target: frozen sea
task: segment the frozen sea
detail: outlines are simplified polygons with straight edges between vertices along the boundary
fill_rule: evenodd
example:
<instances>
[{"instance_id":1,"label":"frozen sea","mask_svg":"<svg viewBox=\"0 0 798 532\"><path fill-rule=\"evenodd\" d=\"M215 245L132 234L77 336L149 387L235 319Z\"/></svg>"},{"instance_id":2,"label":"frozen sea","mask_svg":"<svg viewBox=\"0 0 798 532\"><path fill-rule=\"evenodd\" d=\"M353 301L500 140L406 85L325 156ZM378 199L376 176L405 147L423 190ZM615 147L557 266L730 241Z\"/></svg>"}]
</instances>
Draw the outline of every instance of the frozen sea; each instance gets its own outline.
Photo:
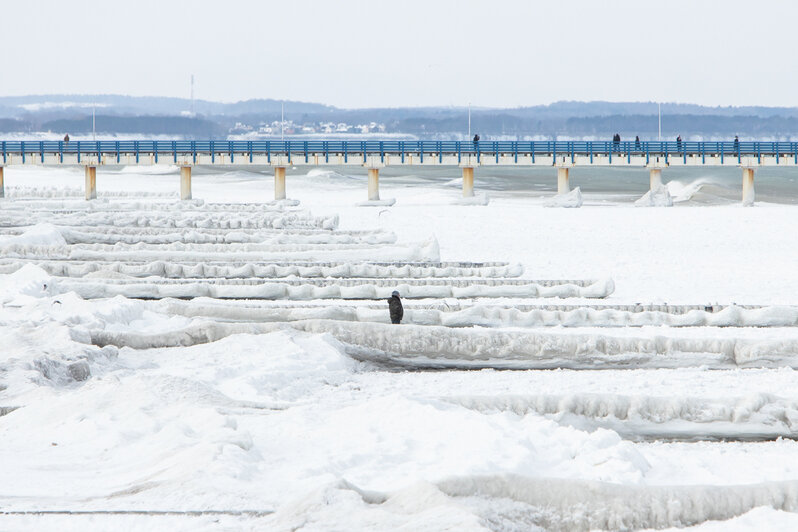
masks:
<instances>
[{"instance_id":1,"label":"frozen sea","mask_svg":"<svg viewBox=\"0 0 798 532\"><path fill-rule=\"evenodd\" d=\"M288 169L287 194L300 204L271 205L273 180L269 171L195 169L192 202L178 202L179 176L176 168L100 169L97 202L84 202L82 169L7 168L5 174L7 198L0 201L0 400L0 530L543 530L690 529L701 530L796 530L798 524L798 346L798 187L795 170L766 169L756 172L756 206L740 207L741 171L669 169L662 172L674 207L635 207L649 185L645 169L571 170L571 186L581 188L583 204L573 209L547 207L556 187L554 170L476 170L475 187L490 199L488 205L455 205L461 187L457 168L381 171L381 197L397 199L393 207L357 207L366 197L366 172L352 168ZM390 326L384 298L397 283L407 294L405 324ZM433 270L418 263L508 263L474 270L452 265ZM585 285L542 286L540 280L583 280ZM476 278L484 287L462 288Z\"/></svg>"}]
</instances>

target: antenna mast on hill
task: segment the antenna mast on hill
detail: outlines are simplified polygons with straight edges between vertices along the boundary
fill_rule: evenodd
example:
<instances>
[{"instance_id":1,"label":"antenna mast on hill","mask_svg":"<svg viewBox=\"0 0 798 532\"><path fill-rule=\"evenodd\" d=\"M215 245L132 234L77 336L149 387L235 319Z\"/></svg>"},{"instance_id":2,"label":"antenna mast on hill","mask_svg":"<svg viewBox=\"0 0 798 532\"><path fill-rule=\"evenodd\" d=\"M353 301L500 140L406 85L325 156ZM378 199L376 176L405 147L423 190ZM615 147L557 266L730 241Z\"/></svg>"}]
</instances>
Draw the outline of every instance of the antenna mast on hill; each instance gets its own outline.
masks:
<instances>
[{"instance_id":1,"label":"antenna mast on hill","mask_svg":"<svg viewBox=\"0 0 798 532\"><path fill-rule=\"evenodd\" d=\"M469 101L468 106L468 129L467 140L471 139L471 104Z\"/></svg>"},{"instance_id":2,"label":"antenna mast on hill","mask_svg":"<svg viewBox=\"0 0 798 532\"><path fill-rule=\"evenodd\" d=\"M190 110L191 116L195 116L194 94L194 76L195 75L191 74L190 79L190 92L191 106Z\"/></svg>"}]
</instances>

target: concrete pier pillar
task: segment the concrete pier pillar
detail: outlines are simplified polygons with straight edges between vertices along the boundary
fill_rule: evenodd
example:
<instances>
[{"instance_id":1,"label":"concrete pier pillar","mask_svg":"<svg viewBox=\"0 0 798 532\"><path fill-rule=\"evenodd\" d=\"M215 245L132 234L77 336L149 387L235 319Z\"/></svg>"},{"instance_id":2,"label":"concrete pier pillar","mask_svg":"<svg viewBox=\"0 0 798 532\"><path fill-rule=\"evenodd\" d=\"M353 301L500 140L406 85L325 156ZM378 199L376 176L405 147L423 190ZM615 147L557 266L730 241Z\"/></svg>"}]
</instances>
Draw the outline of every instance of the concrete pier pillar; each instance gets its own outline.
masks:
<instances>
[{"instance_id":1,"label":"concrete pier pillar","mask_svg":"<svg viewBox=\"0 0 798 532\"><path fill-rule=\"evenodd\" d=\"M379 168L368 168L368 201L379 201Z\"/></svg>"},{"instance_id":2,"label":"concrete pier pillar","mask_svg":"<svg viewBox=\"0 0 798 532\"><path fill-rule=\"evenodd\" d=\"M85 166L85 200L97 199L96 182L96 167L92 166Z\"/></svg>"},{"instance_id":3,"label":"concrete pier pillar","mask_svg":"<svg viewBox=\"0 0 798 532\"><path fill-rule=\"evenodd\" d=\"M180 169L180 196L181 200L188 200L192 199L191 178L191 172L192 170L190 166L182 166Z\"/></svg>"},{"instance_id":4,"label":"concrete pier pillar","mask_svg":"<svg viewBox=\"0 0 798 532\"><path fill-rule=\"evenodd\" d=\"M662 185L662 168L650 168L650 190L653 190L658 187Z\"/></svg>"},{"instance_id":5,"label":"concrete pier pillar","mask_svg":"<svg viewBox=\"0 0 798 532\"><path fill-rule=\"evenodd\" d=\"M570 192L569 179L569 168L565 167L557 167L557 174L558 194L566 194Z\"/></svg>"},{"instance_id":6,"label":"concrete pier pillar","mask_svg":"<svg viewBox=\"0 0 798 532\"><path fill-rule=\"evenodd\" d=\"M462 186L462 193L463 197L474 197L474 167L463 167L462 170L463 185Z\"/></svg>"},{"instance_id":7,"label":"concrete pier pillar","mask_svg":"<svg viewBox=\"0 0 798 532\"><path fill-rule=\"evenodd\" d=\"M4 167L0 166L0 198L1 198L5 197L4 188Z\"/></svg>"},{"instance_id":8,"label":"concrete pier pillar","mask_svg":"<svg viewBox=\"0 0 798 532\"><path fill-rule=\"evenodd\" d=\"M274 168L275 179L274 184L274 200L282 200L286 199L285 169L285 167L278 166Z\"/></svg>"},{"instance_id":9,"label":"concrete pier pillar","mask_svg":"<svg viewBox=\"0 0 798 532\"><path fill-rule=\"evenodd\" d=\"M742 200L742 205L749 206L754 204L755 197L754 182L754 168L743 168Z\"/></svg>"}]
</instances>

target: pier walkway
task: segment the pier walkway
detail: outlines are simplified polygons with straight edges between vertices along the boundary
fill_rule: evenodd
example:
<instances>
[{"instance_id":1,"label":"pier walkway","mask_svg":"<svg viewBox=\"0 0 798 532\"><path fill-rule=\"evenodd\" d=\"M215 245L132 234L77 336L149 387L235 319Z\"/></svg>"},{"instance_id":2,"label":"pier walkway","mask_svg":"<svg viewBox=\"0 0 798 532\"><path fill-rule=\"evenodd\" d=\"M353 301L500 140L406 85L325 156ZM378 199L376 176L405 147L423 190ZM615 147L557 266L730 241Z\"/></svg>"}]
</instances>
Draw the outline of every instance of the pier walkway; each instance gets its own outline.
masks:
<instances>
[{"instance_id":1,"label":"pier walkway","mask_svg":"<svg viewBox=\"0 0 798 532\"><path fill-rule=\"evenodd\" d=\"M368 197L369 201L379 201L379 169L389 166L456 166L463 169L463 197L473 196L474 169L483 166L549 166L557 169L558 195L569 192L569 169L579 166L621 167L643 167L649 169L651 190L660 186L662 169L677 166L735 166L743 169L742 199L747 205L753 202L755 169L762 166L798 166L798 142L661 142L517 141L463 141L321 140L255 141L177 141L126 140L122 141L0 141L0 196L3 190L3 167L17 165L78 165L86 167L86 199L96 198L96 170L97 166L130 165L173 165L181 167L181 199L191 199L191 168L195 166L267 166L275 168L275 199L285 199L285 167L290 166L363 166L369 170Z\"/></svg>"}]
</instances>

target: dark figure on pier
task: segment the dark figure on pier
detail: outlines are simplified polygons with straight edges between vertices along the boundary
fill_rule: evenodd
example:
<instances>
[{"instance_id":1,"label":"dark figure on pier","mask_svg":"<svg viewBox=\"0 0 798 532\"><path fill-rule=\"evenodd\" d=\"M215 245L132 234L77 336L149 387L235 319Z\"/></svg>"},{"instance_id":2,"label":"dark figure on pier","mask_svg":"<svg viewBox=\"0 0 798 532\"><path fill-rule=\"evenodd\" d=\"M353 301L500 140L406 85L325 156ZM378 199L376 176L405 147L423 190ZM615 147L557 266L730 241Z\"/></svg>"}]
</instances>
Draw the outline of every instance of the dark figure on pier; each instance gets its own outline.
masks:
<instances>
[{"instance_id":1,"label":"dark figure on pier","mask_svg":"<svg viewBox=\"0 0 798 532\"><path fill-rule=\"evenodd\" d=\"M739 139L737 135L735 135L734 142L734 151L739 154Z\"/></svg>"},{"instance_id":2,"label":"dark figure on pier","mask_svg":"<svg viewBox=\"0 0 798 532\"><path fill-rule=\"evenodd\" d=\"M63 140L64 143L68 143L70 139L68 134L66 134Z\"/></svg>"},{"instance_id":3,"label":"dark figure on pier","mask_svg":"<svg viewBox=\"0 0 798 532\"><path fill-rule=\"evenodd\" d=\"M640 148L640 140L639 136L636 136L635 139L635 147L638 151Z\"/></svg>"},{"instance_id":4,"label":"dark figure on pier","mask_svg":"<svg viewBox=\"0 0 798 532\"><path fill-rule=\"evenodd\" d=\"M480 141L480 136L477 134L475 134L473 138L474 145Z\"/></svg>"},{"instance_id":5,"label":"dark figure on pier","mask_svg":"<svg viewBox=\"0 0 798 532\"><path fill-rule=\"evenodd\" d=\"M682 140L680 134L676 139L677 146L677 150L680 151L681 149Z\"/></svg>"},{"instance_id":6,"label":"dark figure on pier","mask_svg":"<svg viewBox=\"0 0 798 532\"><path fill-rule=\"evenodd\" d=\"M398 291L393 291L391 296L388 300L390 318L392 324L400 324L403 317L403 307L400 299L400 295Z\"/></svg>"}]
</instances>

